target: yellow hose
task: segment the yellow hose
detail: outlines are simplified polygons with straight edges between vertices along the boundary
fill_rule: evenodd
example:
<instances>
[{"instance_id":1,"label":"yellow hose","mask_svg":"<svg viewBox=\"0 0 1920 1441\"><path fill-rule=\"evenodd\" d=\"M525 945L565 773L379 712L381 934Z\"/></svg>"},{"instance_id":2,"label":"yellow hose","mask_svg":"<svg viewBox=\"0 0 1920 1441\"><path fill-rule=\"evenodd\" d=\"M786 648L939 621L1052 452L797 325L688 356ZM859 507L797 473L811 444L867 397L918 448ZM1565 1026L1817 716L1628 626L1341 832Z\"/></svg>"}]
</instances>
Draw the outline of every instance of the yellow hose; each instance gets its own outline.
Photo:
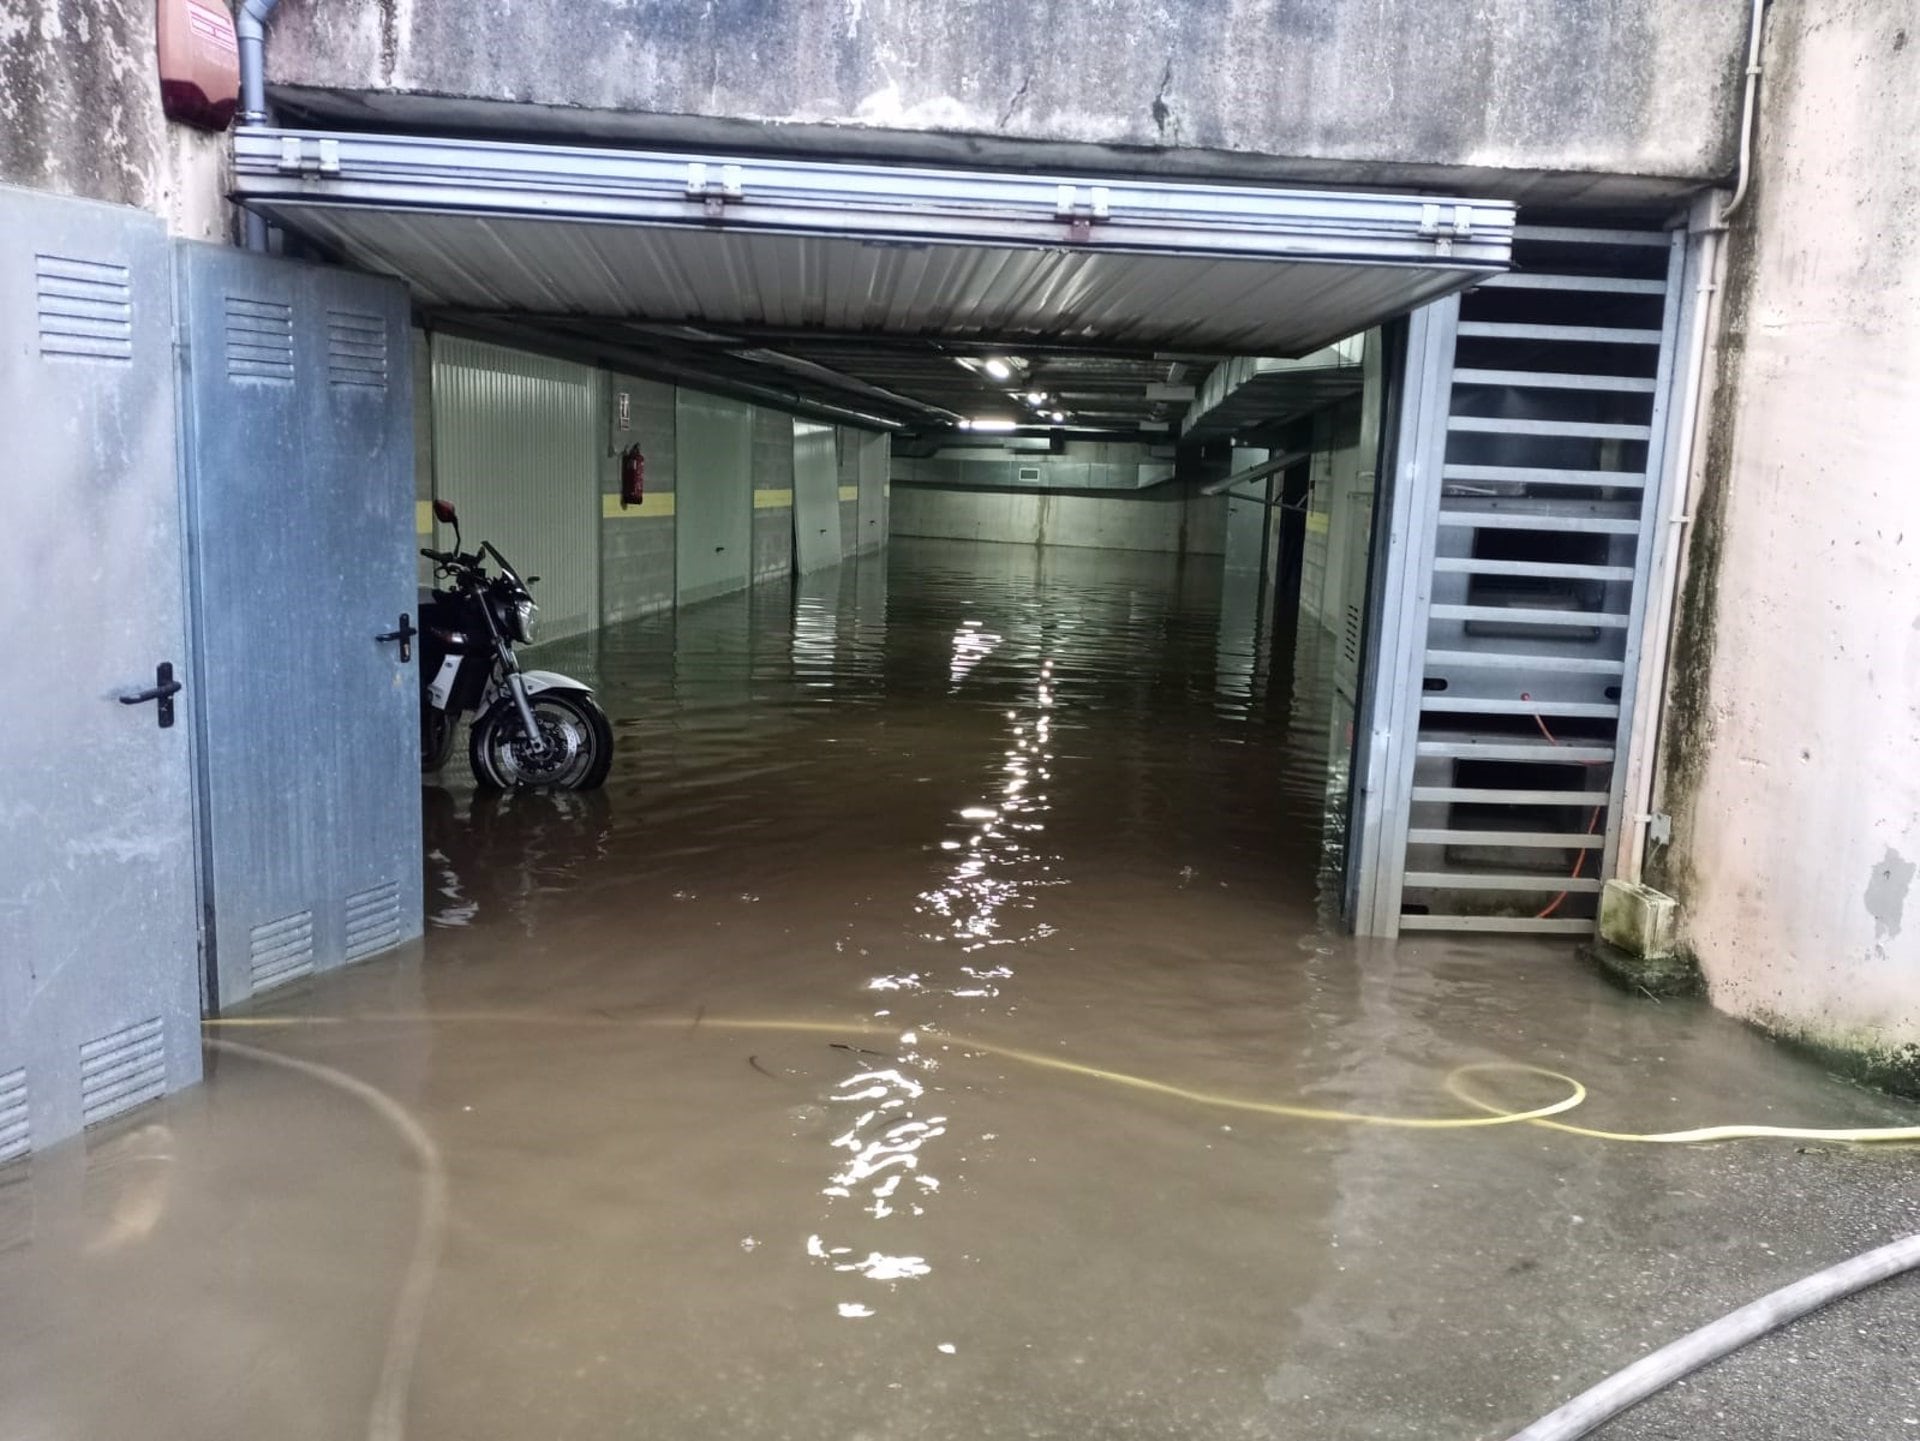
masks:
<instances>
[{"instance_id":1,"label":"yellow hose","mask_svg":"<svg viewBox=\"0 0 1920 1441\"><path fill-rule=\"evenodd\" d=\"M1166 1081L929 1029L927 1039L1031 1067L1213 1108L1287 1119L1416 1130L1448 1131L1531 1124L1594 1140L1651 1144L1683 1144L1746 1139L1783 1139L1851 1144L1920 1143L1920 1125L1899 1127L1827 1128L1731 1124L1657 1133L1618 1132L1583 1127L1552 1119L1583 1105L1589 1092L1573 1077L1524 1062L1479 1062L1456 1067L1444 1081L1446 1091L1481 1114L1471 1116L1429 1117L1387 1115L1253 1099L1195 1089ZM273 1028L359 1024L463 1024L631 1027L834 1035L899 1035L899 1027L882 1028L867 1020L840 1022L768 1018L639 1018L504 1011L429 1013L369 1013L345 1016L232 1017L206 1020L206 1027ZM1567 1095L1548 1105L1512 1111L1475 1093L1468 1084L1472 1077L1494 1074L1543 1078L1567 1087Z\"/></svg>"}]
</instances>

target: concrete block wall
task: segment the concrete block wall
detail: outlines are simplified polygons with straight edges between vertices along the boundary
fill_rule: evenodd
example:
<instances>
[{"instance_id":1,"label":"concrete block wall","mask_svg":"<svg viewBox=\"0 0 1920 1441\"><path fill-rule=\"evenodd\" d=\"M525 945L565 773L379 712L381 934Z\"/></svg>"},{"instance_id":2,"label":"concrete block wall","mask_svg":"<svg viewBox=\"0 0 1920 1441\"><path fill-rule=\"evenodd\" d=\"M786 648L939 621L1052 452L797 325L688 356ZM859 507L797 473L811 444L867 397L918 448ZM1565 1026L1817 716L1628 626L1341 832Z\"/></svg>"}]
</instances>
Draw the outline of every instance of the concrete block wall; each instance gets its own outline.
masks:
<instances>
[{"instance_id":1,"label":"concrete block wall","mask_svg":"<svg viewBox=\"0 0 1920 1441\"><path fill-rule=\"evenodd\" d=\"M675 387L610 372L606 378L603 420L605 439L600 469L601 521L601 623L608 626L673 607L675 594ZM620 505L621 457L629 446L639 444L644 460L645 497L639 506ZM621 423L621 395L626 395L626 426Z\"/></svg>"},{"instance_id":2,"label":"concrete block wall","mask_svg":"<svg viewBox=\"0 0 1920 1441\"><path fill-rule=\"evenodd\" d=\"M752 574L755 584L786 579L793 570L793 423L789 414L763 407L754 408L752 464L753 505Z\"/></svg>"}]
</instances>

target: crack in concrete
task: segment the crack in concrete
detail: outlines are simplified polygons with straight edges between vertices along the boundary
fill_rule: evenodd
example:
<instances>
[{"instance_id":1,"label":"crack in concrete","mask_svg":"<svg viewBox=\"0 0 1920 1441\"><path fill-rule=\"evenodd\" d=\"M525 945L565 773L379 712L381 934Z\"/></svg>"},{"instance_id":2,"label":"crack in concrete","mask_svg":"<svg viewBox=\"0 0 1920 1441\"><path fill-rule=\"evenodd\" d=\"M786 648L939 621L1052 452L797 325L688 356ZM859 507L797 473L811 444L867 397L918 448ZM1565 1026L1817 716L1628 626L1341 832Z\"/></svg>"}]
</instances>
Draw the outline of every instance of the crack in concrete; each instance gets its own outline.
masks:
<instances>
[{"instance_id":1,"label":"crack in concrete","mask_svg":"<svg viewBox=\"0 0 1920 1441\"><path fill-rule=\"evenodd\" d=\"M1167 139L1168 125L1172 112L1165 99L1166 93L1171 83L1173 68L1173 60L1170 54L1167 60L1150 111L1159 133L1160 140L1164 143Z\"/></svg>"},{"instance_id":2,"label":"crack in concrete","mask_svg":"<svg viewBox=\"0 0 1920 1441\"><path fill-rule=\"evenodd\" d=\"M1033 72L1029 70L1012 96L996 122L996 129L1004 130L1015 113L1022 107L1029 92L1034 77Z\"/></svg>"}]
</instances>

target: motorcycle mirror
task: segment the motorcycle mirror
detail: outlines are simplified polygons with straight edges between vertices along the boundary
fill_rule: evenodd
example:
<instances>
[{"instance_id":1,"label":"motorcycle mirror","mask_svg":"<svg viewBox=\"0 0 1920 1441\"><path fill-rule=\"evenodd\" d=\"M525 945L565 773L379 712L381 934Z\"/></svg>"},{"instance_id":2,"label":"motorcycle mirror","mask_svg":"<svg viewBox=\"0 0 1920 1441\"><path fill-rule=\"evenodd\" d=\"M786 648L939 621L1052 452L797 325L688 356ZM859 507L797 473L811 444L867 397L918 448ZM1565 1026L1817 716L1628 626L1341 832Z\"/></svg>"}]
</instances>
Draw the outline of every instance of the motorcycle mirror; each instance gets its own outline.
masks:
<instances>
[{"instance_id":1,"label":"motorcycle mirror","mask_svg":"<svg viewBox=\"0 0 1920 1441\"><path fill-rule=\"evenodd\" d=\"M437 499L432 502L433 513L437 521L457 525L458 521L456 508L451 502L444 499Z\"/></svg>"}]
</instances>

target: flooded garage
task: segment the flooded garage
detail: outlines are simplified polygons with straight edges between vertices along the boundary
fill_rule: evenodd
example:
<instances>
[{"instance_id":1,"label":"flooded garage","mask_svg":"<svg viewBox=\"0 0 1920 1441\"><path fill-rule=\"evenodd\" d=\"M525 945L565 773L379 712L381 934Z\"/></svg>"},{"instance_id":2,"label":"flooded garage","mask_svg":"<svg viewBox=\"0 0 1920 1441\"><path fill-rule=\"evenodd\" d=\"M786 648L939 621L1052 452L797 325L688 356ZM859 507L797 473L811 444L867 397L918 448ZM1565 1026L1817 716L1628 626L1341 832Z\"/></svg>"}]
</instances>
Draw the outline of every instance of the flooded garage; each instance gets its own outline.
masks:
<instances>
[{"instance_id":1,"label":"flooded garage","mask_svg":"<svg viewBox=\"0 0 1920 1441\"><path fill-rule=\"evenodd\" d=\"M1407 1129L1401 1118L1488 1119L1565 1100L1567 1075L1590 1092L1560 1123L1637 1134L1727 1122L1833 1127L1903 1124L1906 1108L1835 1081L1698 1003L1628 997L1549 943L1498 937L1355 941L1336 922L1326 763L1337 730L1331 637L1246 594L1217 558L907 540L819 576L613 627L546 654L592 676L618 729L616 770L598 795L475 794L458 769L427 791L427 938L396 957L286 986L216 1022L208 1082L0 1179L0 1409L9 1435L222 1437L1331 1438L1502 1436L1661 1339L1917 1221L1903 1153L1814 1143L1632 1144L1524 1123ZM1906 1282L1813 1319L1632 1414L1607 1437L1902 1435L1920 1413Z\"/></svg>"}]
</instances>

